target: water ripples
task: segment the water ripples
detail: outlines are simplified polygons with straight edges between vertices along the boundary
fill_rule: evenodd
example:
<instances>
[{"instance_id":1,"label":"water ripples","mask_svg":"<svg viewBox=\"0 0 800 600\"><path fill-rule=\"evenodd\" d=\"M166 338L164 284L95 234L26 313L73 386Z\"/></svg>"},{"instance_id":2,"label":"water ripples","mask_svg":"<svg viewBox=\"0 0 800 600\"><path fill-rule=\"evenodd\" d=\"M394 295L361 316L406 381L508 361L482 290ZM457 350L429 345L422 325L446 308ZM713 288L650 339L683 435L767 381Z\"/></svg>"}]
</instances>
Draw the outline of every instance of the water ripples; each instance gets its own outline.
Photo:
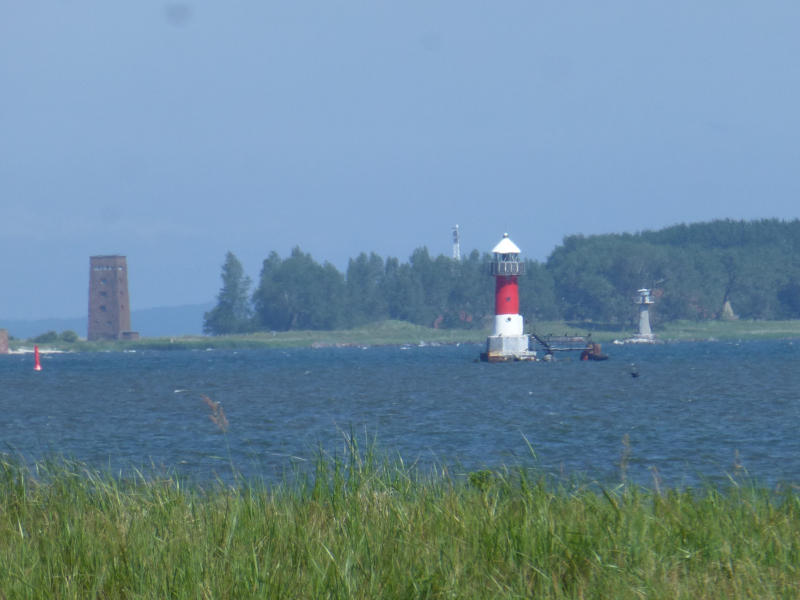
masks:
<instances>
[{"instance_id":1,"label":"water ripples","mask_svg":"<svg viewBox=\"0 0 800 600\"><path fill-rule=\"evenodd\" d=\"M720 480L743 469L768 484L800 481L800 444L795 433L800 411L800 346L783 340L736 343L688 343L612 348L610 361L584 364L575 357L553 363L489 365L475 362L479 346L340 348L282 350L137 352L46 355L42 372L34 373L28 356L0 356L0 403L4 416L0 432L6 451L34 461L59 454L115 470L156 464L201 480L229 475L231 466L248 477L277 478L296 463L311 463L318 452L341 453L345 435L376 438L379 449L426 468L443 462L458 470L520 465L607 482L620 480L623 460L628 478L648 485L656 472L664 484L681 485ZM222 404L231 426L225 435L211 421L202 394Z\"/></svg>"}]
</instances>

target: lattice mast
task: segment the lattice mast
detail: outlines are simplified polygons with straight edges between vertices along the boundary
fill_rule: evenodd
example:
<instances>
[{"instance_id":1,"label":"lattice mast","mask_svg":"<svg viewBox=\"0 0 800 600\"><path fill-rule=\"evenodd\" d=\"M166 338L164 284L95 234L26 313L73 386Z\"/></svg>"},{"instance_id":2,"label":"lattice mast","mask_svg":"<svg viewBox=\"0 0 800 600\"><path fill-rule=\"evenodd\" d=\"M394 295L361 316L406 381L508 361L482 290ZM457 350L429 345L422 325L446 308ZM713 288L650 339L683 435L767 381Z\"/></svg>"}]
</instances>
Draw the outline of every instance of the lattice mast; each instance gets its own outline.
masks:
<instances>
[{"instance_id":1,"label":"lattice mast","mask_svg":"<svg viewBox=\"0 0 800 600\"><path fill-rule=\"evenodd\" d=\"M457 223L453 228L452 232L453 242L453 259L460 260L461 256L460 251L460 233L459 226Z\"/></svg>"}]
</instances>

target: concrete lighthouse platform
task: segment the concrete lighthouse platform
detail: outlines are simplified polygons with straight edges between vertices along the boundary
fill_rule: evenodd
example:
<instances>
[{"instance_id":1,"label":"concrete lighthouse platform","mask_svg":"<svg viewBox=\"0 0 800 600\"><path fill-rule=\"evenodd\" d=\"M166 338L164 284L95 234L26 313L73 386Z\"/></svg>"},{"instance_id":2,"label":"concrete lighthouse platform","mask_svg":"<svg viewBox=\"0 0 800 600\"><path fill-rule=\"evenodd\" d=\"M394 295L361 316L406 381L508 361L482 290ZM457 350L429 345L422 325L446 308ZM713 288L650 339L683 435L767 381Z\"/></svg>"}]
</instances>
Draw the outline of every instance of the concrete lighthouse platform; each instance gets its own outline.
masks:
<instances>
[{"instance_id":1,"label":"concrete lighthouse platform","mask_svg":"<svg viewBox=\"0 0 800 600\"><path fill-rule=\"evenodd\" d=\"M537 361L538 359L536 352L529 349L530 343L528 334L518 336L489 336L487 339L487 347L486 351L480 354L480 359L485 362Z\"/></svg>"},{"instance_id":2,"label":"concrete lighthouse platform","mask_svg":"<svg viewBox=\"0 0 800 600\"><path fill-rule=\"evenodd\" d=\"M535 351L531 350L529 336L523 333L524 329L523 317L519 313L518 277L524 274L524 263L519 261L520 250L505 233L503 239L492 249L493 259L491 266L491 274L495 279L495 312L493 332L487 339L486 351L480 354L480 360L488 362L531 361L538 360Z\"/></svg>"}]
</instances>

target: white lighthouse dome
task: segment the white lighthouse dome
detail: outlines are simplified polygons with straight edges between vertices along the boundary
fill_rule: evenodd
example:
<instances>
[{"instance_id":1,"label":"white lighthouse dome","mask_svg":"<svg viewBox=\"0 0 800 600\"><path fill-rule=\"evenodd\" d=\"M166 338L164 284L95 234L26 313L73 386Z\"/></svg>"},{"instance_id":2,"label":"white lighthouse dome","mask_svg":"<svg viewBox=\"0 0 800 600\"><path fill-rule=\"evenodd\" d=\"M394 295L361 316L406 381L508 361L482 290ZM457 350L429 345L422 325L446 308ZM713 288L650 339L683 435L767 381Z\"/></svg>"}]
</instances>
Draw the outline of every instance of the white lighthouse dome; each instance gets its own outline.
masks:
<instances>
[{"instance_id":1,"label":"white lighthouse dome","mask_svg":"<svg viewBox=\"0 0 800 600\"><path fill-rule=\"evenodd\" d=\"M521 251L519 247L508 237L508 233L505 233L502 239L491 251L495 254L520 254Z\"/></svg>"}]
</instances>

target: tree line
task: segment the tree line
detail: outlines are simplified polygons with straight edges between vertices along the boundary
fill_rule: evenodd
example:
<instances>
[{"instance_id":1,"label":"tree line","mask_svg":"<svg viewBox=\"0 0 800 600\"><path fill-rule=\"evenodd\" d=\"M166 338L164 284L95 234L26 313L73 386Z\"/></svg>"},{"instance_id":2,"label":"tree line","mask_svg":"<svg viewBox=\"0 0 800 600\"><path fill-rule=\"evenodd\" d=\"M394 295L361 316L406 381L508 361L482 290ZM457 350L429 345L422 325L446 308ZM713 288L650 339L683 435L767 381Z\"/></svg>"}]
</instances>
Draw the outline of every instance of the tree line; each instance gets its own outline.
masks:
<instances>
[{"instance_id":1,"label":"tree line","mask_svg":"<svg viewBox=\"0 0 800 600\"><path fill-rule=\"evenodd\" d=\"M712 319L722 317L725 305L727 318L771 319L800 317L800 221L773 220L745 221L722 220L630 234L576 235L566 237L544 263L525 259L525 275L520 278L520 311L528 321L564 319L571 322L621 327L633 325L638 315L632 303L637 288L651 288L657 303L650 315L654 323L683 319ZM494 311L494 292L488 269L492 256L474 250L459 261L443 255L432 257L425 246L414 250L407 262L367 252L349 260L345 274L328 262L320 264L297 246L285 259L273 252L265 259L255 288L234 253L228 252L221 270L222 284L215 307L205 315L204 331L211 334L241 333L268 330L348 328L386 319L396 319L427 326L447 328L485 328Z\"/></svg>"}]
</instances>

